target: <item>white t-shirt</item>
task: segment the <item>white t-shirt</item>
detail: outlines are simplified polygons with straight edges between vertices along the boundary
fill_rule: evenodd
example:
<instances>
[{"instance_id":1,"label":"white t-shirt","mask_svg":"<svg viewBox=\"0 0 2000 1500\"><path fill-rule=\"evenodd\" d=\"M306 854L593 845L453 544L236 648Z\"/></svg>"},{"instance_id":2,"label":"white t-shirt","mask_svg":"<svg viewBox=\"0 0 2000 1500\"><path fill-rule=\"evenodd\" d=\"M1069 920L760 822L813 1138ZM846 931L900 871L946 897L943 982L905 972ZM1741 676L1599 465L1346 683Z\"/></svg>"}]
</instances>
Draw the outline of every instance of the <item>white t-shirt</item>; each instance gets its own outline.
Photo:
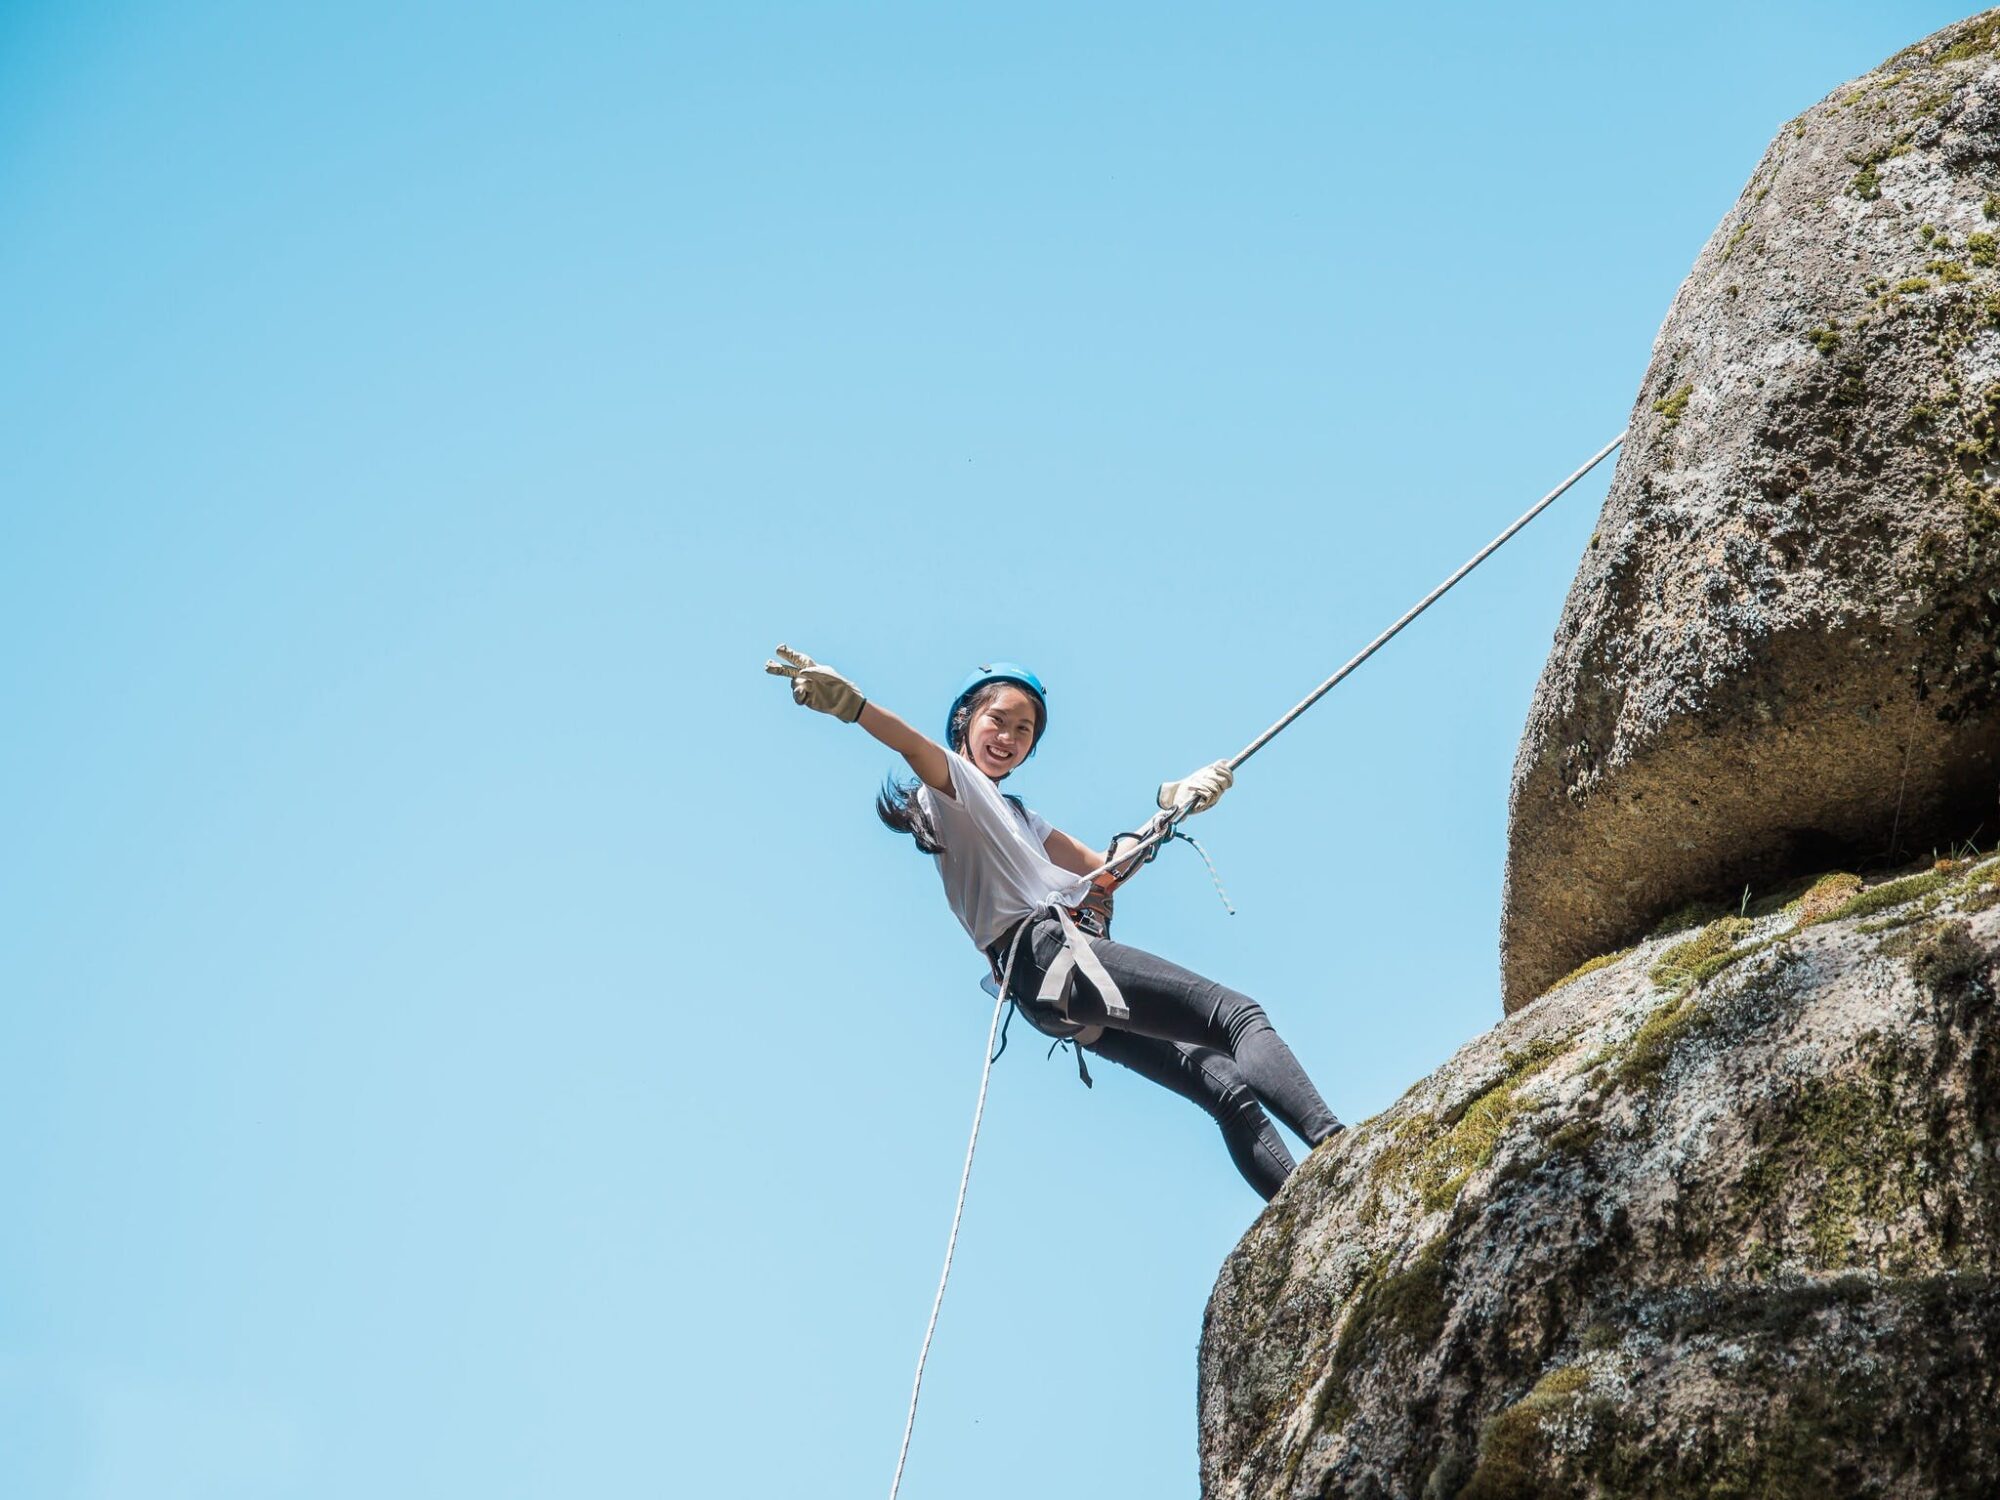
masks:
<instances>
[{"instance_id":1,"label":"white t-shirt","mask_svg":"<svg viewBox=\"0 0 2000 1500\"><path fill-rule=\"evenodd\" d=\"M1074 907L1088 891L1088 882L1050 862L1043 847L1052 827L1032 811L1017 811L996 785L962 755L947 750L955 796L946 796L919 782L915 795L937 829L945 850L936 860L952 912L984 952L1022 917L1053 902Z\"/></svg>"}]
</instances>

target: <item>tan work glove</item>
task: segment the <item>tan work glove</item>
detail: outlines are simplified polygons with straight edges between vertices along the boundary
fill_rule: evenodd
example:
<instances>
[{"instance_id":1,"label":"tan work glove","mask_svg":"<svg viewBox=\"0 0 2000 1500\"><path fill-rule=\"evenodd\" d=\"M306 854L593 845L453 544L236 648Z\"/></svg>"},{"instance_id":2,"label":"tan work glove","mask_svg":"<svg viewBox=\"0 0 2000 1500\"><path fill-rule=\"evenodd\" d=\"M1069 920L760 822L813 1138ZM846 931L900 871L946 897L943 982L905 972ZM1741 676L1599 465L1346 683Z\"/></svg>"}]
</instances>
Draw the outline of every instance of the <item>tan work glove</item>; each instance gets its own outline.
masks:
<instances>
[{"instance_id":1,"label":"tan work glove","mask_svg":"<svg viewBox=\"0 0 2000 1500\"><path fill-rule=\"evenodd\" d=\"M1190 812L1200 812L1212 806L1233 783L1233 774L1226 762L1217 761L1177 781L1161 784L1157 794L1157 805L1164 810L1172 811L1190 803Z\"/></svg>"},{"instance_id":2,"label":"tan work glove","mask_svg":"<svg viewBox=\"0 0 2000 1500\"><path fill-rule=\"evenodd\" d=\"M857 721L866 700L854 685L832 669L815 663L809 656L781 644L775 649L780 660L767 660L765 671L791 679L792 694L796 703L850 723Z\"/></svg>"}]
</instances>

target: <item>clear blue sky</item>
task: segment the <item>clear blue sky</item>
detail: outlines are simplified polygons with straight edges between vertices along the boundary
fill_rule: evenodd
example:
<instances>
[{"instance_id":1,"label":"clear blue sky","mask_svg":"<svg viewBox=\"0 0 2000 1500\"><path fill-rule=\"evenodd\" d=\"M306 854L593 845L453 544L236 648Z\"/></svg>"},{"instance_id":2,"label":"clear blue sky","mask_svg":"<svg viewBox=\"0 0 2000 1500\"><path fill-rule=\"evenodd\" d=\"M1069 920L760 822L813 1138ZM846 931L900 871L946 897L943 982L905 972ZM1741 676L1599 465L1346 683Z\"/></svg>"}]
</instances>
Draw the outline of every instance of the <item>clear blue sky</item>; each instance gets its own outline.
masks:
<instances>
[{"instance_id":1,"label":"clear blue sky","mask_svg":"<svg viewBox=\"0 0 2000 1500\"><path fill-rule=\"evenodd\" d=\"M1052 686L1053 730L1018 790L1089 841L1141 817L1153 784L1240 746L1623 424L1673 290L1782 122L1958 11L1933 3L1628 6L282 6L170 3L0 6L0 1068L0 1493L57 1500L391 1496L862 1495L885 1492L972 1106L988 1004L928 865L874 824L868 801L889 759L857 732L795 709L759 663L788 639L926 724L968 665L999 655L1033 662ZM1604 487L1592 479L1255 762L1202 832L1241 911L1226 919L1193 855L1177 849L1126 893L1120 932L1262 998L1345 1118L1366 1118L1498 1017L1496 934L1508 772L1529 696ZM1193 1496L1195 1346L1216 1267L1257 1210L1204 1117L1107 1064L1090 1093L1020 1032L1000 1065L905 1496Z\"/></svg>"}]
</instances>

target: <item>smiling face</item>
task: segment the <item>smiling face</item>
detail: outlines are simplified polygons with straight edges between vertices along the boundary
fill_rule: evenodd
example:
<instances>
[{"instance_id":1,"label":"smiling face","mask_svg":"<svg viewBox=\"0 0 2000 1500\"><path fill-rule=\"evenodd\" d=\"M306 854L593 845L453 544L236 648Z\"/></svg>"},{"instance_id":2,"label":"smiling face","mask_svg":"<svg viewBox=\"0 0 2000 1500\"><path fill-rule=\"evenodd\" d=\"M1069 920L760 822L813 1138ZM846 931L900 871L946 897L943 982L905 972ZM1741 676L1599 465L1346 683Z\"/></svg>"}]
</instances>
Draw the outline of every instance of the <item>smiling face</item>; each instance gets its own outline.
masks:
<instances>
[{"instance_id":1,"label":"smiling face","mask_svg":"<svg viewBox=\"0 0 2000 1500\"><path fill-rule=\"evenodd\" d=\"M1038 719L1037 705L1031 693L1010 683L1001 683L978 697L966 727L965 755L984 774L997 782L1025 760L1033 747Z\"/></svg>"}]
</instances>

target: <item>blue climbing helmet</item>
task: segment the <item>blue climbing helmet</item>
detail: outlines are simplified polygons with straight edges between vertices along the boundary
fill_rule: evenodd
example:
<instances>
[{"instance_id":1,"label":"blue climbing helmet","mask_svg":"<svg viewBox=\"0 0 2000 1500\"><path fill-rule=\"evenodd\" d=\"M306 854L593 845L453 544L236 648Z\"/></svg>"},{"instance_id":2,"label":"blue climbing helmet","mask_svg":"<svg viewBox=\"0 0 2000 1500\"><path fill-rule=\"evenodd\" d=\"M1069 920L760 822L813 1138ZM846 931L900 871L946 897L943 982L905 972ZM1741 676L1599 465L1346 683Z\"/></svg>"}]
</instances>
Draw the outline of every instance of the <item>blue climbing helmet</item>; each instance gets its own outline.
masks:
<instances>
[{"instance_id":1,"label":"blue climbing helmet","mask_svg":"<svg viewBox=\"0 0 2000 1500\"><path fill-rule=\"evenodd\" d=\"M1041 740L1046 731L1048 718L1046 691L1040 679L1031 671L1016 663L1002 661L984 665L969 674L954 697L947 714L945 744L952 745L953 724L961 707L970 696L989 683L1001 680L1018 685L1033 695L1041 709L1039 726L1027 758L1031 758L1040 747Z\"/></svg>"}]
</instances>

